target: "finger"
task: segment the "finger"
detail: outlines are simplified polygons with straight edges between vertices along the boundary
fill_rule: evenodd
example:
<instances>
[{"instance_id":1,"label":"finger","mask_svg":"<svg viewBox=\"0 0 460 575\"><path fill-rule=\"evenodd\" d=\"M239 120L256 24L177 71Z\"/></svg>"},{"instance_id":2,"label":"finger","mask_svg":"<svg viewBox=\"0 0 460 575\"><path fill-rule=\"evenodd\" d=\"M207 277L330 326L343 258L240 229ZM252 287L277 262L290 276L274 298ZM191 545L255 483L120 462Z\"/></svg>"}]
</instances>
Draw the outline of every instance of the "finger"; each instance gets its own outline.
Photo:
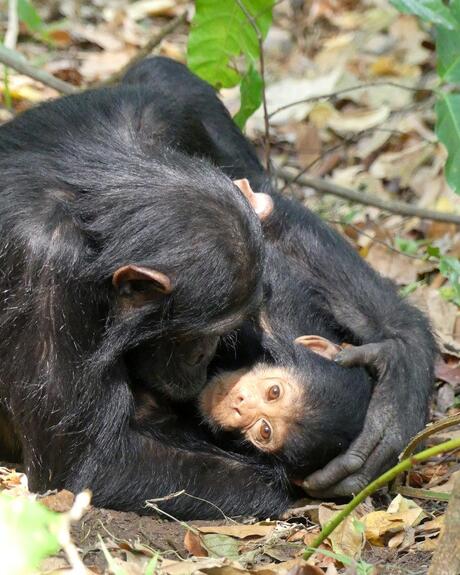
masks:
<instances>
[{"instance_id":1,"label":"finger","mask_svg":"<svg viewBox=\"0 0 460 575\"><path fill-rule=\"evenodd\" d=\"M376 364L380 351L381 353L382 344L378 343L373 343L360 346L350 346L345 348L337 354L334 360L335 362L344 367L367 366L372 366Z\"/></svg>"},{"instance_id":2,"label":"finger","mask_svg":"<svg viewBox=\"0 0 460 575\"><path fill-rule=\"evenodd\" d=\"M382 436L381 431L372 424L368 424L346 452L338 456L330 462L322 469L315 472L309 476L303 484L303 488L309 492L326 490L348 476L353 474L362 468L367 459L380 441Z\"/></svg>"},{"instance_id":3,"label":"finger","mask_svg":"<svg viewBox=\"0 0 460 575\"><path fill-rule=\"evenodd\" d=\"M364 465L358 472L347 477L333 486L321 491L308 490L309 495L316 497L352 497L358 493L372 481L383 473L387 469L396 463L398 458L398 450L391 444L384 442L377 446Z\"/></svg>"}]
</instances>

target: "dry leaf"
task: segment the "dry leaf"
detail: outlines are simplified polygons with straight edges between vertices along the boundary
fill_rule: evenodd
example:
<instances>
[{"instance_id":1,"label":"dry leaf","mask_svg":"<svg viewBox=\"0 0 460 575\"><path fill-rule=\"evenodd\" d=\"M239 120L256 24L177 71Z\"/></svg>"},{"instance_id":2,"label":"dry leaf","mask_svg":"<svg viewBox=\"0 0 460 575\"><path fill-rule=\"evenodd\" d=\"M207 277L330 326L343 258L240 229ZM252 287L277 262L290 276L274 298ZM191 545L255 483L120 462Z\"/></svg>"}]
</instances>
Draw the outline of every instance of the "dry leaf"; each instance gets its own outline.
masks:
<instances>
[{"instance_id":1,"label":"dry leaf","mask_svg":"<svg viewBox=\"0 0 460 575\"><path fill-rule=\"evenodd\" d=\"M361 520L365 526L365 537L371 543L378 546L384 546L386 541L391 535L415 526L425 517L423 510L414 502L399 495L394 498L387 511L378 511L372 512L364 516ZM395 544L399 541L395 539Z\"/></svg>"},{"instance_id":2,"label":"dry leaf","mask_svg":"<svg viewBox=\"0 0 460 575\"><path fill-rule=\"evenodd\" d=\"M399 178L402 186L408 186L414 171L433 155L433 144L422 142L398 152L390 152L381 154L371 166L370 171L375 177L387 179Z\"/></svg>"},{"instance_id":3,"label":"dry leaf","mask_svg":"<svg viewBox=\"0 0 460 575\"><path fill-rule=\"evenodd\" d=\"M333 551L340 554L346 555L355 559L359 558L362 549L363 541L363 535L355 527L354 522L357 518L357 513L355 512L346 517L344 521L338 526L328 538L332 546ZM332 504L322 504L319 508L319 519L321 528L332 519L336 515L340 512L341 508Z\"/></svg>"},{"instance_id":4,"label":"dry leaf","mask_svg":"<svg viewBox=\"0 0 460 575\"><path fill-rule=\"evenodd\" d=\"M402 254L395 252L380 244L373 244L369 249L366 260L370 265L382 275L391 279L400 285L406 285L416 281L418 274L417 269L412 260Z\"/></svg>"},{"instance_id":5,"label":"dry leaf","mask_svg":"<svg viewBox=\"0 0 460 575\"><path fill-rule=\"evenodd\" d=\"M184 537L184 546L188 552L192 555L196 557L207 557L208 553L204 547L203 547L200 535L190 530L187 530Z\"/></svg>"},{"instance_id":6,"label":"dry leaf","mask_svg":"<svg viewBox=\"0 0 460 575\"><path fill-rule=\"evenodd\" d=\"M127 16L132 20L137 21L149 16L174 16L177 11L177 2L174 0L138 0L138 1L128 5L126 9Z\"/></svg>"},{"instance_id":7,"label":"dry leaf","mask_svg":"<svg viewBox=\"0 0 460 575\"><path fill-rule=\"evenodd\" d=\"M276 526L276 524L259 524L249 525L239 524L224 526L199 526L198 529L201 533L209 534L210 533L226 535L240 539L244 539L248 537L263 537L272 533Z\"/></svg>"},{"instance_id":8,"label":"dry leaf","mask_svg":"<svg viewBox=\"0 0 460 575\"><path fill-rule=\"evenodd\" d=\"M41 503L53 511L58 512L66 512L70 510L73 504L75 499L75 495L71 492L67 490L62 490L57 493L52 495L49 495L39 499L40 503Z\"/></svg>"},{"instance_id":9,"label":"dry leaf","mask_svg":"<svg viewBox=\"0 0 460 575\"><path fill-rule=\"evenodd\" d=\"M340 134L361 132L381 125L389 116L390 112L389 108L385 106L381 106L380 108L373 110L356 110L344 112L338 112L329 118L328 125L331 129Z\"/></svg>"}]
</instances>

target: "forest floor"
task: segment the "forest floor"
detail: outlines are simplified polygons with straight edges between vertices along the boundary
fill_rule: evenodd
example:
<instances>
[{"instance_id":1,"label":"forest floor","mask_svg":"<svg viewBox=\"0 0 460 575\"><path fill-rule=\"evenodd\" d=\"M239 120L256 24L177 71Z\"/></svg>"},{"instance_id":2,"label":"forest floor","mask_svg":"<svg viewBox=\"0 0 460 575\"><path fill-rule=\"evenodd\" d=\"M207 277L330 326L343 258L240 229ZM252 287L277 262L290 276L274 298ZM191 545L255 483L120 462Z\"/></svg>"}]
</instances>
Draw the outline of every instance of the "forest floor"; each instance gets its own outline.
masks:
<instances>
[{"instance_id":1,"label":"forest floor","mask_svg":"<svg viewBox=\"0 0 460 575\"><path fill-rule=\"evenodd\" d=\"M451 214L460 213L460 199L447 185L442 172L447 154L434 135L434 107L435 57L432 33L411 16L398 14L386 0L311 0L305 3L285 0L276 4L274 23L265 44L267 99L270 113L270 156L281 190L300 199L339 230L375 269L395 281L403 293L429 314L443 354L437 367L437 384L432 406L432 421L460 413L460 263L460 233L454 224L400 215L393 204L401 201L415 208L434 209ZM72 538L84 563L95 573L115 572L135 575L142 574L159 551L157 568L167 575L186 575L198 572L221 575L252 573L270 574L372 573L425 575L443 523L446 502L385 493L366 501L326 542L307 569L298 557L338 507L333 503L308 501L288 520L257 523L220 521L185 524L177 521L91 508L71 528ZM92 3L73 0L34 1L38 14L25 14L14 45L35 66L76 87L90 87L109 81L150 40L192 3L173 0L98 0ZM25 75L9 71L8 85L0 72L0 122L59 93ZM460 472L458 452L420 464L405 480L405 487L422 488L438 499L451 491L454 477ZM325 194L299 180L289 184L286 172L297 176L304 173L362 193L364 205ZM188 24L181 23L157 45L153 52L185 61ZM14 495L29 496L23 475L4 469L0 478L0 485ZM247 134L263 149L264 120L260 111L247 123ZM68 566L63 553L46 560L39 573L63 572ZM72 497L63 493L50 495L45 504L64 513L71 507ZM238 90L225 90L221 97L232 112L238 110ZM381 210L364 202L369 194L388 204L389 210ZM0 11L0 36L8 29L7 11ZM444 439L460 436L458 427L441 432ZM117 563L108 567L107 553ZM374 572L367 563L379 565Z\"/></svg>"}]
</instances>

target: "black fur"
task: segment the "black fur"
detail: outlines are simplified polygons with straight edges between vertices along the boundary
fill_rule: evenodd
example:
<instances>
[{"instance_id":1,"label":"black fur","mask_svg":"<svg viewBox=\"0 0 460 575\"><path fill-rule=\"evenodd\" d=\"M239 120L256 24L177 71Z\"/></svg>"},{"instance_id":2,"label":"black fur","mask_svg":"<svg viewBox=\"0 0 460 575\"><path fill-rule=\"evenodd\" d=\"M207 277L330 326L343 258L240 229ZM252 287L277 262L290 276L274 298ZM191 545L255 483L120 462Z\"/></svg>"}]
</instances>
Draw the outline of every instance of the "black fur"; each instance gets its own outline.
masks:
<instances>
[{"instance_id":1,"label":"black fur","mask_svg":"<svg viewBox=\"0 0 460 575\"><path fill-rule=\"evenodd\" d=\"M406 443L426 422L429 399L434 377L434 361L437 349L426 317L398 295L392 282L383 278L368 266L342 237L301 204L278 194L263 169L252 146L242 135L211 87L188 71L183 65L165 58L153 58L142 62L127 74L124 81L134 86L149 86L161 103L163 121L168 123L165 142L199 156L205 155L232 178L248 178L255 191L264 191L272 196L275 206L273 214L263 225L267 244L283 254L289 274L293 270L302 277L302 285L314 285L320 298L324 323L331 317L353 344L363 346L361 363L370 363L377 379L362 433L345 454L337 458L323 471L311 478L309 484L310 491L349 496L393 463ZM379 343L372 348L372 358L364 345Z\"/></svg>"},{"instance_id":2,"label":"black fur","mask_svg":"<svg viewBox=\"0 0 460 575\"><path fill-rule=\"evenodd\" d=\"M239 325L260 304L263 245L260 224L246 200L230 180L205 160L190 157L162 143L163 125L152 120L162 109L149 87L126 86L92 91L46 103L0 127L0 357L0 390L3 409L13 424L20 441L31 489L65 488L75 491L91 487L96 505L144 512L144 501L184 489L196 499L185 496L168 500L159 506L178 517L217 517L219 510L202 500L210 500L227 514L273 515L285 509L291 496L281 469L250 466L201 440L198 435L182 428L167 408L170 399L183 401L197 395L205 382L207 365L219 336ZM112 286L112 273L125 264L148 266L169 275L174 288L171 295L153 294L142 306L135 306ZM159 420L152 433L141 434L135 416L135 399L144 388L159 397ZM204 360L196 361L195 347L203 348L203 341L209 341Z\"/></svg>"}]
</instances>

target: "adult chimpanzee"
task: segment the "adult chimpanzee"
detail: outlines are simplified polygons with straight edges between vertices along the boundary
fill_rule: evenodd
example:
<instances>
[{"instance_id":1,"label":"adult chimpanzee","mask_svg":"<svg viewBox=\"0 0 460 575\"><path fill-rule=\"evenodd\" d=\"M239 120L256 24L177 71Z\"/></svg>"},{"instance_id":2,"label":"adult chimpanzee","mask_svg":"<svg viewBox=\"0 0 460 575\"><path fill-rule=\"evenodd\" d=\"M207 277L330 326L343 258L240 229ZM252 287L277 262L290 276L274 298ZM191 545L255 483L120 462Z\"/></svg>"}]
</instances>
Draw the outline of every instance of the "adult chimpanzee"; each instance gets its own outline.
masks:
<instances>
[{"instance_id":1,"label":"adult chimpanzee","mask_svg":"<svg viewBox=\"0 0 460 575\"><path fill-rule=\"evenodd\" d=\"M164 403L196 396L205 382L207 368L220 336L238 325L260 302L263 244L260 223L250 204L266 216L271 204L264 195L249 195L250 203L231 181L209 163L166 148L155 135L150 121L156 102L149 88L122 86L64 98L32 109L0 128L0 366L1 414L12 424L20 443L32 490L64 487L76 491L91 487L95 504L114 508L143 511L145 499L165 496L184 488L196 498L171 498L161 506L178 517L208 517L220 513L202 500L211 500L228 514L272 515L286 508L290 495L282 472L273 467L253 467L214 448L165 415L149 435L141 435L135 419L135 401L144 389Z\"/></svg>"},{"instance_id":2,"label":"adult chimpanzee","mask_svg":"<svg viewBox=\"0 0 460 575\"><path fill-rule=\"evenodd\" d=\"M150 88L157 96L158 104L152 124L160 117L163 124L169 127L164 132L165 142L191 153L207 156L233 178L248 178L255 190L268 192L274 200L274 211L264 224L265 240L283 252L289 265L302 268L307 278L313 277L320 286L325 311L352 336L351 342L355 346L344 350L336 359L343 365L361 365L371 367L377 375L378 382L374 390L362 432L345 453L337 457L324 468L308 478L305 486L312 493L326 495L351 495L393 462L410 437L424 425L427 416L428 400L433 380L433 368L436 348L426 317L398 296L393 284L373 271L346 242L343 238L300 204L277 193L264 171L251 145L240 132L210 86L193 75L182 64L163 58L145 60L128 73L124 82Z\"/></svg>"}]
</instances>

